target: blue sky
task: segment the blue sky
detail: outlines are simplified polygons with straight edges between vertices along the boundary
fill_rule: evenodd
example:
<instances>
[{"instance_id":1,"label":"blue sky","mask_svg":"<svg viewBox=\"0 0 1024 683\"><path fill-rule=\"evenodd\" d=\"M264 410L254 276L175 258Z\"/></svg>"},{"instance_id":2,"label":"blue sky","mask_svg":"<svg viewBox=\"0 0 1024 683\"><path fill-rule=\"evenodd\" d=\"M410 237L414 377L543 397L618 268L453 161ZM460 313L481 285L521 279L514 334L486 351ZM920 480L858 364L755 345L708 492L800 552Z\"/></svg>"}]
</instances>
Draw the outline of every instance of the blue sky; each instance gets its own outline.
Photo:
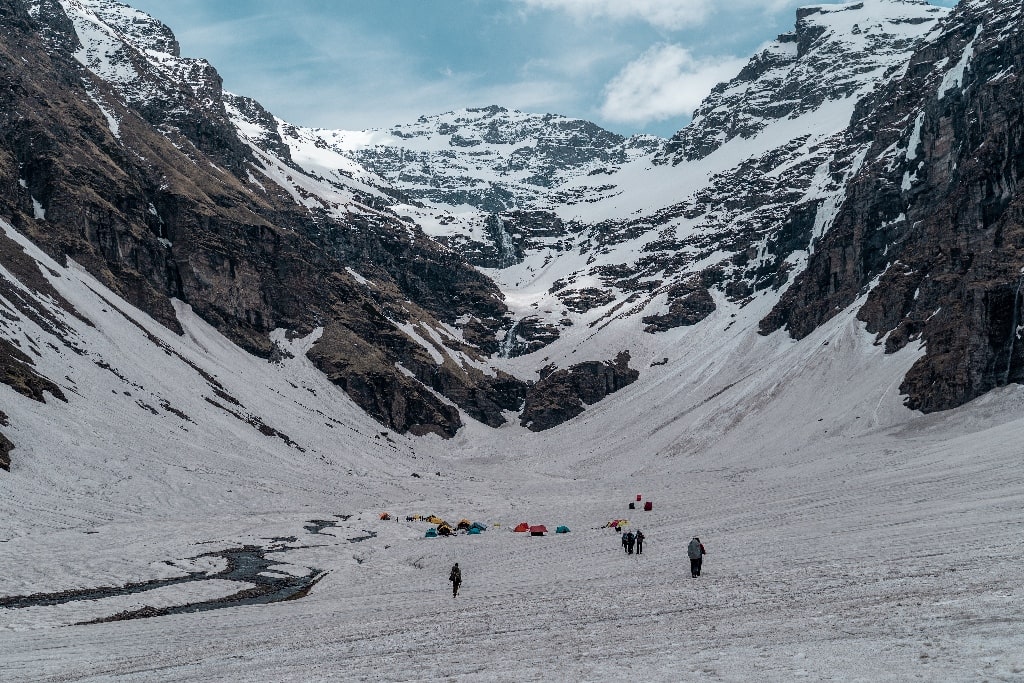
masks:
<instances>
[{"instance_id":1,"label":"blue sky","mask_svg":"<svg viewBox=\"0 0 1024 683\"><path fill-rule=\"evenodd\" d=\"M618 133L650 132L667 137L687 123L693 108L716 82L730 78L761 45L793 27L796 7L813 3L806 0L412 0L123 0L167 23L178 37L184 56L206 58L218 69L228 90L257 99L276 115L296 124L329 128L362 129L415 120L419 115L493 104L526 111L584 117ZM952 6L953 0L933 0L933 4Z\"/></svg>"}]
</instances>

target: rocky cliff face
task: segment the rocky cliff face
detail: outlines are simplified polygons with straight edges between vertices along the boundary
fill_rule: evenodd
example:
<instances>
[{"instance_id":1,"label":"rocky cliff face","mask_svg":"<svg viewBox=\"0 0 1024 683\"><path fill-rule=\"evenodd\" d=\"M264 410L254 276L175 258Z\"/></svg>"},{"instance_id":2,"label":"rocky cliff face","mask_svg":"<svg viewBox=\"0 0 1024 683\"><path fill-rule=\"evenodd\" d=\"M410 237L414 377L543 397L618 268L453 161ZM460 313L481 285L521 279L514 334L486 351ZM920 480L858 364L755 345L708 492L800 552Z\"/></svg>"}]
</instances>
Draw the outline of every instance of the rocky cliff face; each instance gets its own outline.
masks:
<instances>
[{"instance_id":1,"label":"rocky cliff face","mask_svg":"<svg viewBox=\"0 0 1024 683\"><path fill-rule=\"evenodd\" d=\"M964 0L952 15L917 0L873 0L800 9L794 30L766 48L733 80L715 89L689 126L667 143L650 137L622 138L584 121L491 108L447 113L377 132L313 131L283 122L251 99L222 92L218 73L205 61L183 59L168 27L113 0L0 0L0 216L57 260L74 259L115 293L177 331L177 299L245 349L272 362L283 353L270 334L317 335L307 357L369 414L399 432L453 436L465 415L495 427L522 408L521 423L534 431L558 424L637 378L626 355L602 361L628 346L630 334L664 334L678 327L698 325L714 312L778 300L761 331L785 328L799 338L862 296L859 316L890 352L918 342L927 349L902 386L911 407L932 410L957 405L993 387L1024 380L1020 235L1022 9L1007 0ZM27 318L60 338L59 325L32 296L62 303L20 248L0 236L0 284L2 340L18 338L12 319ZM1 353L6 384L54 394L57 383L32 369L30 350L8 344ZM542 367L540 382L524 380Z\"/></svg>"},{"instance_id":2,"label":"rocky cliff face","mask_svg":"<svg viewBox=\"0 0 1024 683\"><path fill-rule=\"evenodd\" d=\"M678 169L680 196L663 195L659 209L639 208L640 217L612 218L573 228L575 243L590 251L586 266L553 283L552 290L566 307L575 310L625 303L615 315L641 315L649 333L700 323L722 301L741 306L784 289L802 267L811 240L825 232L868 143L846 132L856 107L865 107L877 89L900 76L914 48L947 12L920 2L874 2L801 8L794 32L785 34L754 57L735 79L718 87L700 107L692 123L671 139L651 161ZM640 253L627 260L613 260L605 254L628 251L628 245L638 245ZM627 198L629 191L614 174L607 181Z\"/></svg>"},{"instance_id":3,"label":"rocky cliff face","mask_svg":"<svg viewBox=\"0 0 1024 683\"><path fill-rule=\"evenodd\" d=\"M363 195L351 190L334 205L303 203L301 189L288 182L289 167L264 159L237 134L220 89L220 79L206 63L180 59L166 28L108 0L1 1L4 19L0 44L0 77L8 94L0 103L0 208L16 227L57 259L74 258L120 295L175 330L178 326L170 299L181 299L242 347L267 358L275 352L268 333L280 327L299 335L324 327L324 340L311 357L371 413L398 431L455 433L461 420L444 395L490 425L503 423L502 410L517 408L524 386L504 373L484 374L473 365L480 352L458 332L458 325L474 320L478 337L494 337L505 311L499 292L489 280L415 228L360 201Z\"/></svg>"},{"instance_id":4,"label":"rocky cliff face","mask_svg":"<svg viewBox=\"0 0 1024 683\"><path fill-rule=\"evenodd\" d=\"M612 361L592 361L576 364L566 369L542 368L539 382L531 389L522 413L521 424L532 431L543 431L563 423L582 413L587 405L591 405L630 384L638 378L639 372L629 367L630 355L628 351L623 351Z\"/></svg>"},{"instance_id":5,"label":"rocky cliff face","mask_svg":"<svg viewBox=\"0 0 1024 683\"><path fill-rule=\"evenodd\" d=\"M851 184L832 228L817 245L808 266L762 325L766 332L783 326L800 338L866 293L867 297L858 314L891 352L917 342L924 353L900 386L909 407L929 411L957 406L993 388L1024 379L1024 350L1019 343L1022 275L1024 271L1024 201L1019 187L1024 167L1024 86L1019 75L1024 64L1024 11L1017 1L975 0L960 3L944 25L917 50L903 76L861 110L849 133L870 146L862 168Z\"/></svg>"},{"instance_id":6,"label":"rocky cliff face","mask_svg":"<svg viewBox=\"0 0 1024 683\"><path fill-rule=\"evenodd\" d=\"M692 123L673 136L659 157L659 161L676 163L701 159L735 138L751 139L771 122L783 118L795 118L818 109L828 101L862 97L865 92L904 68L907 56L917 42L945 13L945 9L929 5L926 0L867 0L855 3L809 6L798 9L795 31L781 35L754 57L733 80L718 85L695 112Z\"/></svg>"}]
</instances>

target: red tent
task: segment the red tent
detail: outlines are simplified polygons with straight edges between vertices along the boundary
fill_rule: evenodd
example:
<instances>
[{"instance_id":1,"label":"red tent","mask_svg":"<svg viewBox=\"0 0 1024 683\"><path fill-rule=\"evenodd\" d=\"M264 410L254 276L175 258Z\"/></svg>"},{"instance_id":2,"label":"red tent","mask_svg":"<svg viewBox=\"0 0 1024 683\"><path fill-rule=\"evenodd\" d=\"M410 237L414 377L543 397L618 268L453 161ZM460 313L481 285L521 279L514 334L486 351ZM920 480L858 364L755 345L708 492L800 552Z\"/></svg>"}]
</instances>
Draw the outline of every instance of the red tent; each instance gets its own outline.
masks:
<instances>
[{"instance_id":1,"label":"red tent","mask_svg":"<svg viewBox=\"0 0 1024 683\"><path fill-rule=\"evenodd\" d=\"M644 510L647 511L651 511L653 507L653 505L652 501L646 501L644 505Z\"/></svg>"},{"instance_id":2,"label":"red tent","mask_svg":"<svg viewBox=\"0 0 1024 683\"><path fill-rule=\"evenodd\" d=\"M529 524L525 522L522 522L514 528L513 532L526 532L530 530Z\"/></svg>"},{"instance_id":3,"label":"red tent","mask_svg":"<svg viewBox=\"0 0 1024 683\"><path fill-rule=\"evenodd\" d=\"M533 526L529 526L529 530L532 536L543 536L547 531L546 526L542 525L537 525Z\"/></svg>"}]
</instances>

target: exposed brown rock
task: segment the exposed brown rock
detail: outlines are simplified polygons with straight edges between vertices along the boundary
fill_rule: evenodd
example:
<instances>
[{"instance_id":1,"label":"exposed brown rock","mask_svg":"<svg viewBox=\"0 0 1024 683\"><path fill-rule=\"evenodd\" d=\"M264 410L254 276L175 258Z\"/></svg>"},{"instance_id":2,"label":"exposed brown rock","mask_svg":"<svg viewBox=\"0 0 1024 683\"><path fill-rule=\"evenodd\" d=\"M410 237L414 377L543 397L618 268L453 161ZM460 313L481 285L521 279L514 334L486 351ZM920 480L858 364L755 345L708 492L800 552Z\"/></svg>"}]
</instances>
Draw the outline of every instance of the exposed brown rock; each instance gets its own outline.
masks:
<instances>
[{"instance_id":1,"label":"exposed brown rock","mask_svg":"<svg viewBox=\"0 0 1024 683\"><path fill-rule=\"evenodd\" d=\"M645 332L652 333L666 330L682 326L692 326L704 319L714 311L716 307L715 303L709 291L701 285L699 278L691 278L690 280L676 284L668 292L669 313L643 317L642 322L646 324Z\"/></svg>"},{"instance_id":2,"label":"exposed brown rock","mask_svg":"<svg viewBox=\"0 0 1024 683\"><path fill-rule=\"evenodd\" d=\"M126 99L80 65L69 52L77 42L59 4L48 1L34 20L18 0L0 0L0 77L6 96L0 100L0 213L56 260L75 259L108 287L173 330L181 332L170 298L188 302L196 313L249 352L271 359L277 351L267 335L279 327L304 336L316 328L342 329L364 349L376 344L376 353L348 357L356 347L331 345L332 331L310 357L368 411L395 429L451 435L459 423L457 410L434 397L426 387L447 394L471 415L491 424L503 422L502 411L519 407L524 385L508 376L490 377L452 363L438 364L390 322L411 320L435 327L465 319L476 321L463 351L471 357L492 348L506 310L495 285L452 253L383 210L366 209L339 220L325 209L309 209L265 176L227 119L218 74L208 65L197 62L189 76L199 90L162 81L143 58L132 61L143 83L162 97ZM120 123L116 138L94 100L99 98ZM348 266L373 282L372 288L350 276ZM21 269L29 286L47 286ZM33 201L45 209L45 220L34 217ZM408 369L416 379L403 375L396 363ZM154 39L174 42L169 32Z\"/></svg>"},{"instance_id":3,"label":"exposed brown rock","mask_svg":"<svg viewBox=\"0 0 1024 683\"><path fill-rule=\"evenodd\" d=\"M924 45L914 57L903 80L876 96L873 105L858 113L851 134L868 137L872 146L830 231L817 246L808 266L761 325L765 333L785 326L794 337L802 337L852 303L879 277L858 315L891 353L920 338L925 351L900 385L909 407L927 412L955 407L999 385L1024 382L1024 348L1020 336L1024 258L1024 144L1024 36L1014 18L1020 9L1017 0L992 0L957 5L939 38ZM960 84L938 93L951 63L956 64L973 40L970 59ZM910 149L915 125L920 132L914 149Z\"/></svg>"},{"instance_id":4,"label":"exposed brown rock","mask_svg":"<svg viewBox=\"0 0 1024 683\"><path fill-rule=\"evenodd\" d=\"M10 471L11 460L10 459L10 452L14 449L14 444L0 431L0 469ZM0 426L8 426L8 416L2 411L0 411Z\"/></svg>"},{"instance_id":5,"label":"exposed brown rock","mask_svg":"<svg viewBox=\"0 0 1024 683\"><path fill-rule=\"evenodd\" d=\"M528 391L526 402L521 418L521 424L532 431L542 431L557 426L582 413L587 405L591 405L635 381L640 372L629 368L630 355L627 350L619 353L614 361L589 361L558 370L549 367L542 371L541 379Z\"/></svg>"},{"instance_id":6,"label":"exposed brown rock","mask_svg":"<svg viewBox=\"0 0 1024 683\"><path fill-rule=\"evenodd\" d=\"M0 382L9 386L17 392L36 401L45 403L45 392L49 392L53 396L63 401L67 400L61 389L56 384L39 374L32 368L33 362L29 357L5 339L0 338Z\"/></svg>"}]
</instances>

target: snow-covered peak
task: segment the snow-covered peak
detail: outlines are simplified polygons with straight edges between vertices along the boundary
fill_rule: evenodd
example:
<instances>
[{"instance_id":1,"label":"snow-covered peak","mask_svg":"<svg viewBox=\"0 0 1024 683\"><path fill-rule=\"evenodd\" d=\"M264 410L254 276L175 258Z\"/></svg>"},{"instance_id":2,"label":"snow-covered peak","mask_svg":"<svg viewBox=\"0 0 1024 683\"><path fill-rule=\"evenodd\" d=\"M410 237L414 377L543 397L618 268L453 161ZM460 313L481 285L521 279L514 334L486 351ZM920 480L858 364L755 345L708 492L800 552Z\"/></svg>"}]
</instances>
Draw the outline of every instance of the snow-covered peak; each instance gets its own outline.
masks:
<instances>
[{"instance_id":1,"label":"snow-covered peak","mask_svg":"<svg viewBox=\"0 0 1024 683\"><path fill-rule=\"evenodd\" d=\"M179 114L188 114L187 105L178 98L169 94L184 87L186 93L208 100L203 94L212 89L219 91L220 78L206 60L180 58L177 41L169 28L146 14L113 0L59 0L73 26L81 45L75 56L88 69L115 88L128 103L134 105L156 102L170 111L177 107Z\"/></svg>"},{"instance_id":2,"label":"snow-covered peak","mask_svg":"<svg viewBox=\"0 0 1024 683\"><path fill-rule=\"evenodd\" d=\"M119 37L141 50L169 54L176 57L180 56L179 43L170 28L152 16L116 0L71 0L64 3L65 7L76 4L91 12L105 24L118 33Z\"/></svg>"},{"instance_id":3,"label":"snow-covered peak","mask_svg":"<svg viewBox=\"0 0 1024 683\"><path fill-rule=\"evenodd\" d=\"M671 139L662 160L702 159L732 138L751 138L774 120L797 117L820 107L826 102L864 96L882 80L905 68L914 47L949 13L947 9L930 5L923 0L866 0L856 3L808 6L798 10L795 30L780 36L754 56L735 78L716 87L695 113L693 122Z\"/></svg>"},{"instance_id":4,"label":"snow-covered peak","mask_svg":"<svg viewBox=\"0 0 1024 683\"><path fill-rule=\"evenodd\" d=\"M654 152L664 141L652 136L623 137L584 120L549 114L532 114L491 106L420 117L416 122L367 131L307 129L282 123L279 131L298 162L310 146L351 160L410 197L423 201L455 206L470 205L490 212L518 208L548 208L552 192L571 178L609 172L635 158ZM311 170L318 170L321 161L310 158Z\"/></svg>"}]
</instances>

